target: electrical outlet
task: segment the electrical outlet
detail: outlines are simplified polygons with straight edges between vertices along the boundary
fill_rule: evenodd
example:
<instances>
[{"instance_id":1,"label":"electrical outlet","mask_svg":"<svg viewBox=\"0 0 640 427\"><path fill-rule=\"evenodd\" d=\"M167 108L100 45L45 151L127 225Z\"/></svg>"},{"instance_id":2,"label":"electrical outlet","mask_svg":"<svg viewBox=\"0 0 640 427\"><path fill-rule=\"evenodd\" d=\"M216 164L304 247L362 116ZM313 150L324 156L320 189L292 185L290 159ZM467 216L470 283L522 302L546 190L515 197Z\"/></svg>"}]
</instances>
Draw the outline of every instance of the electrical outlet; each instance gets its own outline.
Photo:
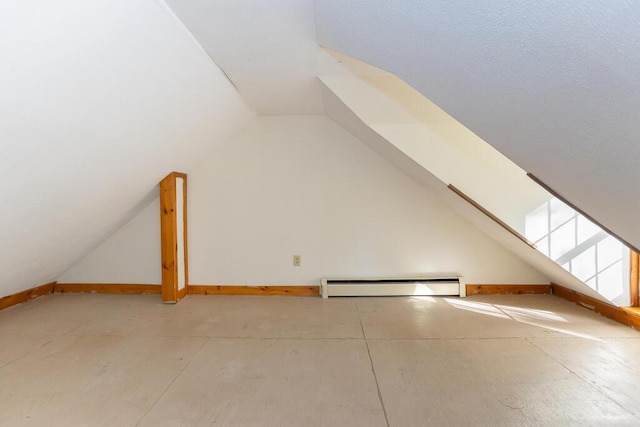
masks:
<instances>
[{"instance_id":1,"label":"electrical outlet","mask_svg":"<svg viewBox=\"0 0 640 427\"><path fill-rule=\"evenodd\" d=\"M300 265L301 267L301 255L293 255L293 266L299 267Z\"/></svg>"}]
</instances>

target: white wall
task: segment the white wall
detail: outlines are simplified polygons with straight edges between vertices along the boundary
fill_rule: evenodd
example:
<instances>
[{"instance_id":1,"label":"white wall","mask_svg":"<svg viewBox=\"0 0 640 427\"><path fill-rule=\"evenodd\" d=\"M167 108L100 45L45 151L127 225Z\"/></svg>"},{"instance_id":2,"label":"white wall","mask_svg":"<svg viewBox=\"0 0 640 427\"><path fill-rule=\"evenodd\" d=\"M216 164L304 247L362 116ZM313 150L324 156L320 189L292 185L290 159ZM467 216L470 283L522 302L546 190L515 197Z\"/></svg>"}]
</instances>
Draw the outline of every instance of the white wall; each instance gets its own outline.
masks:
<instances>
[{"instance_id":1,"label":"white wall","mask_svg":"<svg viewBox=\"0 0 640 427\"><path fill-rule=\"evenodd\" d=\"M439 201L429 189L413 180L325 116L270 116L258 118L234 140L218 149L192 172L189 178L189 249L190 283L195 284L317 284L322 276L365 276L449 272L464 273L469 283L548 283L548 279L492 240ZM292 267L292 254L302 254L302 267Z\"/></svg>"},{"instance_id":2,"label":"white wall","mask_svg":"<svg viewBox=\"0 0 640 427\"><path fill-rule=\"evenodd\" d=\"M0 199L4 206L0 219L0 296L54 280L137 212L136 208L162 178L175 169L189 172L190 165L254 117L233 86L165 5L156 0L93 0L89 2L69 0L50 2L23 0L0 2Z\"/></svg>"},{"instance_id":3,"label":"white wall","mask_svg":"<svg viewBox=\"0 0 640 427\"><path fill-rule=\"evenodd\" d=\"M526 172L396 76L389 75L382 76L321 77L322 83L335 94L363 121L384 138L445 183L454 185L519 232L525 235L525 217L553 196L526 176ZM343 62L349 60L343 55L339 55ZM331 117L333 112L326 112Z\"/></svg>"},{"instance_id":4,"label":"white wall","mask_svg":"<svg viewBox=\"0 0 640 427\"><path fill-rule=\"evenodd\" d=\"M161 284L162 279L161 268L160 211L159 197L155 197L149 204L130 221L58 278L59 283L107 283L130 284Z\"/></svg>"},{"instance_id":5,"label":"white wall","mask_svg":"<svg viewBox=\"0 0 640 427\"><path fill-rule=\"evenodd\" d=\"M409 177L325 116L263 116L253 121L245 131L218 148L198 165L188 177L189 277L190 284L291 285L318 284L322 276L370 276L427 273L459 273L465 275L469 283L549 283L548 278L521 260L442 203L431 189ZM61 277L60 282L160 283L159 209L157 199L121 230ZM302 254L302 267L293 267L293 254Z\"/></svg>"},{"instance_id":6,"label":"white wall","mask_svg":"<svg viewBox=\"0 0 640 427\"><path fill-rule=\"evenodd\" d=\"M597 299L606 300L603 296L589 287L541 252L528 246L504 228L450 190L443 181L421 166L395 146L391 144L363 121L333 92L325 87L323 91L323 103L328 116L369 146L373 150L410 176L430 189L446 204L462 217L469 221L476 227L497 241L503 246L545 275L552 281Z\"/></svg>"},{"instance_id":7,"label":"white wall","mask_svg":"<svg viewBox=\"0 0 640 427\"><path fill-rule=\"evenodd\" d=\"M636 246L640 246L640 228L638 224L640 197L629 197L638 193L640 150L639 137L640 81L637 77L640 60L640 5L637 1L529 0L490 1L342 0L315 0L317 41L321 44L391 72L403 79L525 170L532 173L594 218Z\"/></svg>"}]
</instances>

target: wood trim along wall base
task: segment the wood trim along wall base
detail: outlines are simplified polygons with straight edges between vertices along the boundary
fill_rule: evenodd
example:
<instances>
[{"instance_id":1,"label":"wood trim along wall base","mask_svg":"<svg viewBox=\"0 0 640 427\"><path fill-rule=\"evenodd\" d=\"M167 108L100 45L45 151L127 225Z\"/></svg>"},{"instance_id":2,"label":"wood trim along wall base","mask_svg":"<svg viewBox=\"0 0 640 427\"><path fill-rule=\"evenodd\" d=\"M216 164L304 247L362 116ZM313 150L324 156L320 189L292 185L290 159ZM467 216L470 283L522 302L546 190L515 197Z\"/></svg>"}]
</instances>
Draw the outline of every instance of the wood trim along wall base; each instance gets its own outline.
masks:
<instances>
[{"instance_id":1,"label":"wood trim along wall base","mask_svg":"<svg viewBox=\"0 0 640 427\"><path fill-rule=\"evenodd\" d=\"M554 283L552 283L553 294L566 300L570 301L613 320L636 329L640 330L640 312L636 309L624 307L618 307L583 294Z\"/></svg>"},{"instance_id":2,"label":"wood trim along wall base","mask_svg":"<svg viewBox=\"0 0 640 427\"><path fill-rule=\"evenodd\" d=\"M100 283L56 283L53 289L53 292L58 293L89 293L112 294L161 294L162 290L161 285L157 284L122 284Z\"/></svg>"},{"instance_id":3,"label":"wood trim along wall base","mask_svg":"<svg viewBox=\"0 0 640 427\"><path fill-rule=\"evenodd\" d=\"M193 295L264 295L270 296L275 295L300 296L319 296L319 286L310 285L300 286L257 286L235 285L188 285L188 294Z\"/></svg>"},{"instance_id":4,"label":"wood trim along wall base","mask_svg":"<svg viewBox=\"0 0 640 427\"><path fill-rule=\"evenodd\" d=\"M503 294L551 294L551 284L466 284L466 290L467 296L474 295Z\"/></svg>"},{"instance_id":5,"label":"wood trim along wall base","mask_svg":"<svg viewBox=\"0 0 640 427\"><path fill-rule=\"evenodd\" d=\"M0 310L25 302L43 295L47 295L52 293L56 282L53 282L45 284L36 287L0 298Z\"/></svg>"}]
</instances>

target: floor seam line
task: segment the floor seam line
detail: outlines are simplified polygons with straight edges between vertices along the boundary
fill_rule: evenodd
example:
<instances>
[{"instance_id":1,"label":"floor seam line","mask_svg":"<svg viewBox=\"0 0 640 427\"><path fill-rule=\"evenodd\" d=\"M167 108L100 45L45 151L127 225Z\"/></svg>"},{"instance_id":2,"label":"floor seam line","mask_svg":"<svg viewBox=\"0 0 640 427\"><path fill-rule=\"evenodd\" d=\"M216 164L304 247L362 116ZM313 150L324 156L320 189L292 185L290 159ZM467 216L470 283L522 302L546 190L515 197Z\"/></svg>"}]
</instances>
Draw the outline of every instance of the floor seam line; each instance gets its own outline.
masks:
<instances>
[{"instance_id":1,"label":"floor seam line","mask_svg":"<svg viewBox=\"0 0 640 427\"><path fill-rule=\"evenodd\" d=\"M369 359L370 363L371 371L373 374L379 400L382 408L386 423L387 427L390 427L388 416L384 403L381 392L377 376L374 366L368 342L365 332L357 301L355 303L363 336Z\"/></svg>"},{"instance_id":2,"label":"floor seam line","mask_svg":"<svg viewBox=\"0 0 640 427\"><path fill-rule=\"evenodd\" d=\"M58 338L61 337L65 337L65 334L60 336L53 336L47 341L41 344L36 347L29 349L20 355L10 360L0 364L0 368L4 368L10 365L20 359L24 358L28 356L32 353L41 349L50 344Z\"/></svg>"},{"instance_id":3,"label":"floor seam line","mask_svg":"<svg viewBox=\"0 0 640 427\"><path fill-rule=\"evenodd\" d=\"M96 320L100 320L97 318L93 319L88 319L84 321L81 325L74 327L70 330L63 334L62 336L77 336L88 335L86 334L72 334L75 332L82 329L82 328L86 326L91 322Z\"/></svg>"},{"instance_id":4,"label":"floor seam line","mask_svg":"<svg viewBox=\"0 0 640 427\"><path fill-rule=\"evenodd\" d=\"M137 427L151 411L157 404L160 400L173 385L177 379L186 369L192 362L197 355L201 352L205 345L209 342L210 338L207 338L181 370L177 373L167 386L149 408L141 417L135 425Z\"/></svg>"},{"instance_id":5,"label":"floor seam line","mask_svg":"<svg viewBox=\"0 0 640 427\"><path fill-rule=\"evenodd\" d=\"M526 341L532 345L561 366L581 381L586 384L594 390L612 402L620 408L625 412L631 415L632 417L637 418L636 414L630 411L625 407L598 387L583 377L560 361L555 358L534 342L528 337L524 337Z\"/></svg>"}]
</instances>

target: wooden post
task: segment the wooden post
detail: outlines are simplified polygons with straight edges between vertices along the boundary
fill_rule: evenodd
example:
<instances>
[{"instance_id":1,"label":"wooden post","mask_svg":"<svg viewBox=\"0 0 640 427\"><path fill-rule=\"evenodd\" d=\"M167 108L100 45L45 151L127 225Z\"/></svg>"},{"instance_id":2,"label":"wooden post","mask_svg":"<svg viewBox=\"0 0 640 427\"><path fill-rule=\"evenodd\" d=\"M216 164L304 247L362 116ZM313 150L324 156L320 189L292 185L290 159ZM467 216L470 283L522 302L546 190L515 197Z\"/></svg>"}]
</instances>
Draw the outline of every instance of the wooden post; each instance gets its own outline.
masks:
<instances>
[{"instance_id":1,"label":"wooden post","mask_svg":"<svg viewBox=\"0 0 640 427\"><path fill-rule=\"evenodd\" d=\"M160 182L161 247L162 259L162 299L164 303L176 303L186 296L188 287L187 224L187 177L185 173L172 172Z\"/></svg>"},{"instance_id":2,"label":"wooden post","mask_svg":"<svg viewBox=\"0 0 640 427\"><path fill-rule=\"evenodd\" d=\"M639 307L639 298L640 276L640 257L638 253L632 250L630 252L630 285L631 307Z\"/></svg>"}]
</instances>

